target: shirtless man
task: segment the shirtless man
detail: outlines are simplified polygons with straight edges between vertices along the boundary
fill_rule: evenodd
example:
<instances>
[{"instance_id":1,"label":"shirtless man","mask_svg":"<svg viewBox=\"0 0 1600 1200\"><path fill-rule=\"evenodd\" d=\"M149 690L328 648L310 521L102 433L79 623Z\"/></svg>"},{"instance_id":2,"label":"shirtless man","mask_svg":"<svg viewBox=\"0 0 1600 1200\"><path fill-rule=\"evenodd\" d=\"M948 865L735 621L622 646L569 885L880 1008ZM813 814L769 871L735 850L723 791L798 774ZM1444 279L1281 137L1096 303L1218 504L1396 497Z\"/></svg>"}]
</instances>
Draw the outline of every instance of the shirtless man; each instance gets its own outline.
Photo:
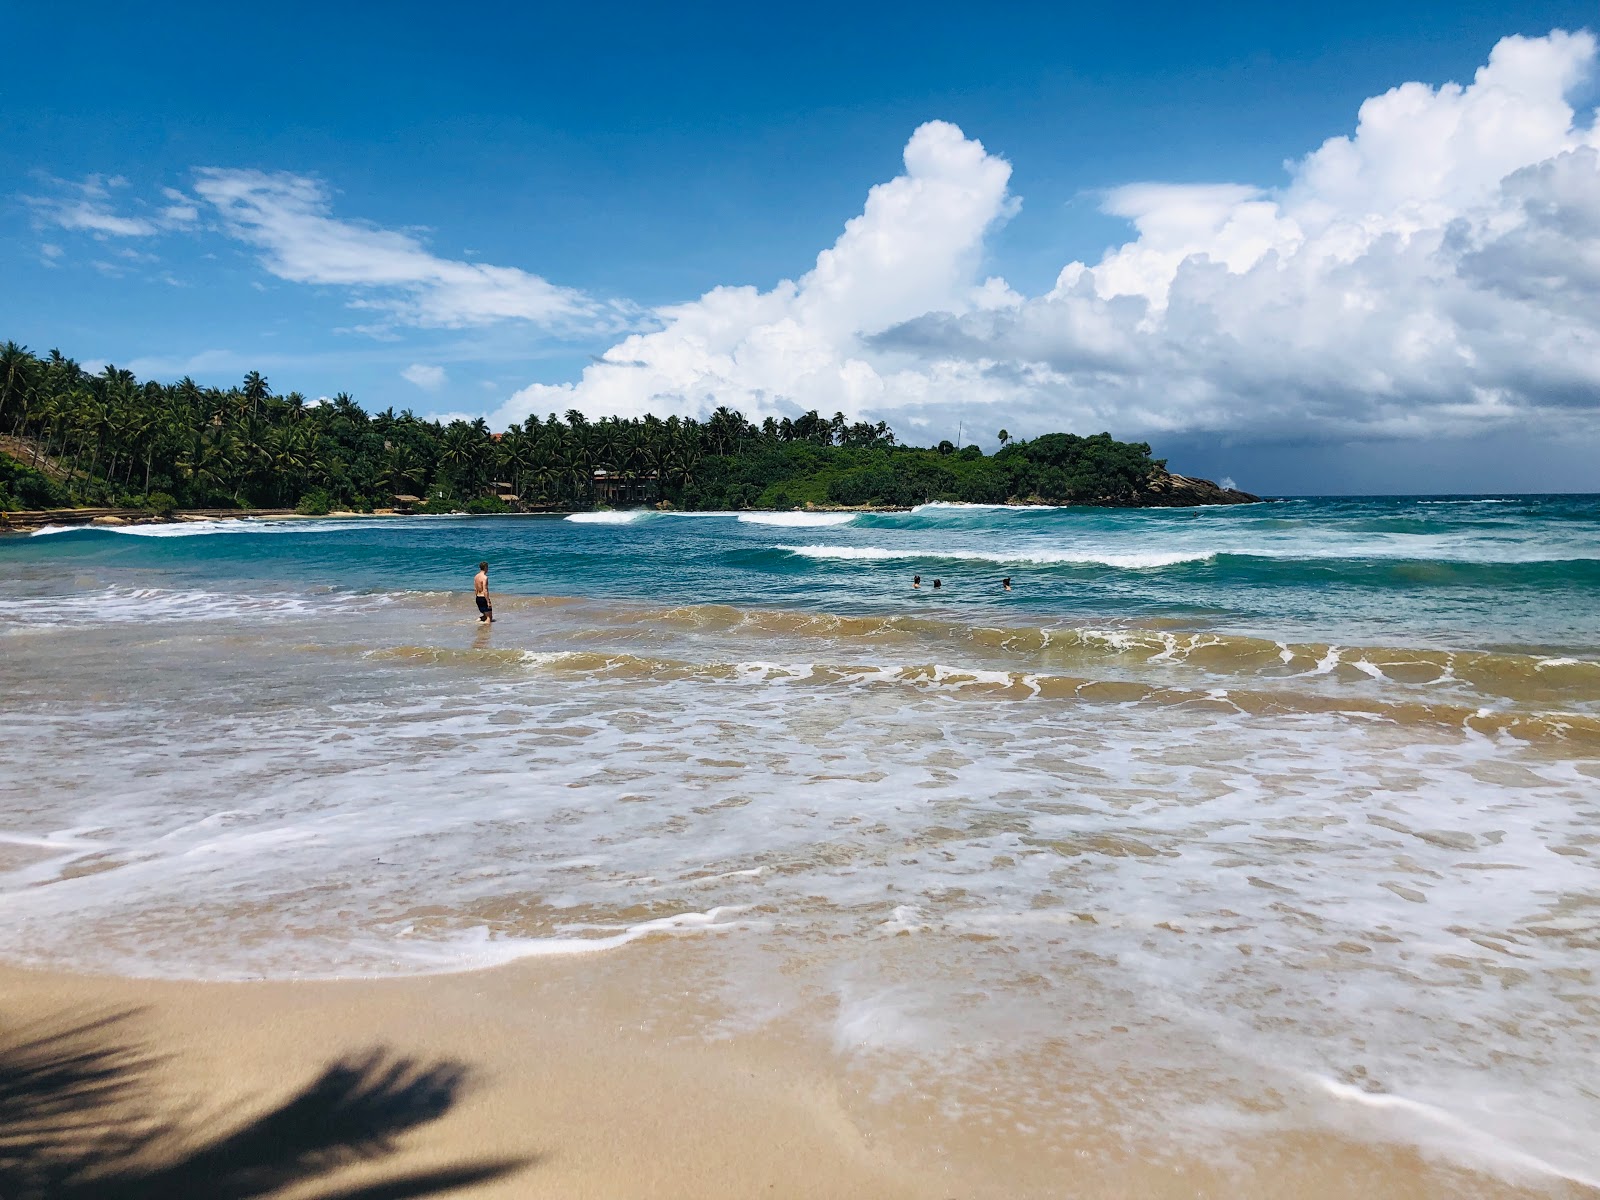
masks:
<instances>
[{"instance_id":1,"label":"shirtless man","mask_svg":"<svg viewBox=\"0 0 1600 1200\"><path fill-rule=\"evenodd\" d=\"M478 572L474 579L474 588L475 596L480 615L479 619L480 623L492 623L494 618L491 604L488 593L488 562L480 562Z\"/></svg>"}]
</instances>

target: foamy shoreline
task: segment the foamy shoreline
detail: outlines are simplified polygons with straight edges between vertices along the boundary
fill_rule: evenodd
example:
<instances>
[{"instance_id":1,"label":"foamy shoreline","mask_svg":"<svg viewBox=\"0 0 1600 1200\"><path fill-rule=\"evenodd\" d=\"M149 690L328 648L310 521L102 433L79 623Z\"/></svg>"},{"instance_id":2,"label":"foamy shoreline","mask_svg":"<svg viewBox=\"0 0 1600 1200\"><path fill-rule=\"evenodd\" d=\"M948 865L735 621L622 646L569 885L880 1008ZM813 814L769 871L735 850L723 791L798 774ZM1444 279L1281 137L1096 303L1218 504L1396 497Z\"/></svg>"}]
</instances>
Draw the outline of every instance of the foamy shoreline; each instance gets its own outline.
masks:
<instances>
[{"instance_id":1,"label":"foamy shoreline","mask_svg":"<svg viewBox=\"0 0 1600 1200\"><path fill-rule=\"evenodd\" d=\"M1157 1200L1366 1200L1375 1195L1438 1200L1527 1200L1594 1196L1588 1187L1531 1173L1518 1182L1472 1172L1407 1147L1311 1128L1242 1135L1208 1155L1175 1148L1132 1158L1114 1128L1041 1156L1033 1133L961 1121L928 1096L897 1100L887 1121L854 1077L816 1050L771 1036L706 1038L693 1032L699 1014L655 972L662 962L645 948L640 960L543 960L454 975L312 982L173 982L69 974L0 965L6 1046L117 1014L126 1016L95 1035L95 1045L137 1049L151 1064L139 1077L145 1112L188 1119L208 1138L284 1103L330 1066L378 1050L419 1065L456 1064L467 1068L466 1086L450 1111L397 1140L395 1153L318 1178L345 1187L487 1164L512 1164L507 1174L447 1194L477 1197L618 1200L746 1200L752 1196L1015 1199L1019 1197L1112 1196Z\"/></svg>"},{"instance_id":2,"label":"foamy shoreline","mask_svg":"<svg viewBox=\"0 0 1600 1200\"><path fill-rule=\"evenodd\" d=\"M444 1123L418 1141L480 1157L588 1155L544 1194L1005 1197L1577 1197L1599 1177L1591 994L1600 659L1594 640L1600 546L1587 504L1531 502L1492 515L1384 502L1173 516L932 509L895 516L640 514L618 529L579 520L223 521L73 531L0 545L0 687L9 726L0 792L0 958L40 982L31 1012L84 1003L149 1006L151 1047L193 1062L182 1098L282 1088L376 1038L397 1050L450 1055L488 1071L478 1122L521 1120L500 1142ZM482 627L461 588L479 560L493 561L500 622ZM993 566L951 556L1029 556L1006 593ZM630 1176L613 1171L603 1139L628 1140ZM870 1168L811 1182L812 1159ZM915 571L945 578L944 595L909 588ZM273 1042L310 1045L283 1063ZM747 1171L752 1142L772 1171Z\"/></svg>"}]
</instances>

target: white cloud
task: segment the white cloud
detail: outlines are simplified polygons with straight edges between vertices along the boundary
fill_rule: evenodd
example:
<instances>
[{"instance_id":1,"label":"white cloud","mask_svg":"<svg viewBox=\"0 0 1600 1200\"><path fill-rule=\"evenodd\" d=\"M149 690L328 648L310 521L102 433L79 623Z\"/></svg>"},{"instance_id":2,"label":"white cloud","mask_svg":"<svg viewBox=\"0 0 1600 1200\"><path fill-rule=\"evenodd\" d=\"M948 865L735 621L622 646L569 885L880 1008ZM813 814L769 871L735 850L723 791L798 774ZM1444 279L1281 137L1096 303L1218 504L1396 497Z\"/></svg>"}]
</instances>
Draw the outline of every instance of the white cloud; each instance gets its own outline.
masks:
<instances>
[{"instance_id":1,"label":"white cloud","mask_svg":"<svg viewBox=\"0 0 1600 1200\"><path fill-rule=\"evenodd\" d=\"M1222 431L1247 439L1429 438L1510 426L1551 435L1592 426L1600 394L1600 140L1591 114L1576 115L1567 99L1595 67L1595 38L1556 31L1546 38L1505 38L1469 85L1406 83L1361 105L1355 129L1289 164L1282 186L1130 184L1106 195L1104 209L1130 221L1135 236L1094 264L1068 263L1048 293L1023 298L1000 279L980 280L983 236L1012 211L1008 165L946 123L921 126L906 146L906 173L871 190L864 210L803 278L770 289L718 288L695 301L659 311L662 329L622 339L571 386L533 385L516 394L494 418L502 423L535 411L702 413L724 402L756 416L812 407L887 417L908 428L986 409L1015 433L1062 427L1133 434Z\"/></svg>"},{"instance_id":2,"label":"white cloud","mask_svg":"<svg viewBox=\"0 0 1600 1200\"><path fill-rule=\"evenodd\" d=\"M422 389L432 391L438 390L447 383L447 375L445 369L436 365L413 363L399 372L404 379Z\"/></svg>"},{"instance_id":3,"label":"white cloud","mask_svg":"<svg viewBox=\"0 0 1600 1200\"><path fill-rule=\"evenodd\" d=\"M262 265L273 275L292 282L346 287L357 291L355 306L383 311L390 321L433 327L460 328L516 319L551 328L620 328L622 310L518 269L445 259L433 255L415 235L332 216L328 193L318 181L294 174L208 168L197 171L196 194L215 209L226 232L260 250Z\"/></svg>"},{"instance_id":4,"label":"white cloud","mask_svg":"<svg viewBox=\"0 0 1600 1200\"><path fill-rule=\"evenodd\" d=\"M995 300L995 287L975 284L986 231L1015 211L1006 189L1011 167L947 122L929 122L915 131L904 152L905 173L870 190L863 213L850 220L834 245L820 253L812 270L797 281L784 280L767 293L751 287L719 287L695 302L658 310L663 329L626 338L585 371L578 385L532 385L513 396L497 417L511 420L542 409L577 407L596 413L638 414L654 409L701 413L726 402L753 414L814 407L864 410L895 406L906 394L866 359L864 339L933 310L957 313ZM914 393L926 393L930 380L916 371L905 377Z\"/></svg>"},{"instance_id":5,"label":"white cloud","mask_svg":"<svg viewBox=\"0 0 1600 1200\"><path fill-rule=\"evenodd\" d=\"M170 203L161 210L163 219L168 223L175 226L186 226L195 223L199 217L199 211L193 199L181 191L171 188L162 188L163 195Z\"/></svg>"},{"instance_id":6,"label":"white cloud","mask_svg":"<svg viewBox=\"0 0 1600 1200\"><path fill-rule=\"evenodd\" d=\"M136 205L135 212L118 212L113 202L113 192L127 189L128 181L122 177L91 174L79 183L44 177L44 181L56 194L48 196L23 196L24 200L33 211L37 223L92 235L101 239L113 237L147 237L193 223L197 214L191 205L169 205L152 214L142 211L148 206ZM183 200L182 194L169 191L169 195Z\"/></svg>"}]
</instances>

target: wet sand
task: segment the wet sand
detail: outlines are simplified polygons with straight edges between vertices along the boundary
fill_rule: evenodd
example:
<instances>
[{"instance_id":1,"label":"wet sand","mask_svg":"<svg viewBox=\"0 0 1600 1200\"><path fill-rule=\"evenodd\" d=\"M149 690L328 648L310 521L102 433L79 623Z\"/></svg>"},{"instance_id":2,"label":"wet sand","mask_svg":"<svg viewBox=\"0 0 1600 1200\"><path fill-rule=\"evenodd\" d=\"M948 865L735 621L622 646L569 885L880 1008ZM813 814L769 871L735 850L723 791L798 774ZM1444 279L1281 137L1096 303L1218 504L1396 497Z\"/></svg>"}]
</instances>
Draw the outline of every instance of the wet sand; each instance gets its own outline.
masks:
<instances>
[{"instance_id":1,"label":"wet sand","mask_svg":"<svg viewBox=\"0 0 1600 1200\"><path fill-rule=\"evenodd\" d=\"M643 970L629 971L618 959L544 959L481 972L385 980L211 983L117 979L0 967L0 1027L9 1043L20 1026L58 1028L84 1018L133 1012L113 1036L160 1059L148 1079L165 1115L185 1114L210 1137L281 1102L335 1061L377 1048L425 1062L453 1060L471 1068L471 1084L448 1114L399 1139L395 1154L328 1175L318 1183L352 1186L405 1174L512 1161L523 1164L509 1174L449 1194L482 1197L616 1198L907 1197L1259 1198L1292 1196L1327 1200L1594 1197L1593 1190L1543 1179L1512 1182L1429 1161L1415 1151L1309 1131L1241 1138L1206 1161L1141 1161L1110 1137L1061 1157L1025 1134L953 1122L934 1094L899 1098L891 1120L823 1056L773 1038L682 1036L699 1017L691 991L673 992L645 947Z\"/></svg>"}]
</instances>

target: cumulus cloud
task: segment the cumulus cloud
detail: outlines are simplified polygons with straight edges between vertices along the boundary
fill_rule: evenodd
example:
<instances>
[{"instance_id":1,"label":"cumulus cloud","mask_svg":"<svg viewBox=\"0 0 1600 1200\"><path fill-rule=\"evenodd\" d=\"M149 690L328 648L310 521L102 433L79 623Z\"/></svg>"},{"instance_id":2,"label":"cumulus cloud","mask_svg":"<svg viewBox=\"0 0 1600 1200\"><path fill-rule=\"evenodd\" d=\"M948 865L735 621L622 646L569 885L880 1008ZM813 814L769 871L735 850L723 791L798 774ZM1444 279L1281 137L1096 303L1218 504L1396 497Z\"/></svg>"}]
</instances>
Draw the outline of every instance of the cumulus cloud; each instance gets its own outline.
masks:
<instances>
[{"instance_id":1,"label":"cumulus cloud","mask_svg":"<svg viewBox=\"0 0 1600 1200\"><path fill-rule=\"evenodd\" d=\"M400 372L402 378L422 389L432 391L440 389L448 381L445 369L436 365L415 363L408 366Z\"/></svg>"},{"instance_id":2,"label":"cumulus cloud","mask_svg":"<svg viewBox=\"0 0 1600 1200\"><path fill-rule=\"evenodd\" d=\"M871 189L862 214L850 220L834 245L820 253L811 272L764 292L752 287L719 287L694 302L657 311L663 328L627 337L588 367L578 385L534 385L516 394L499 415L507 420L548 408L578 407L596 413L638 414L648 411L704 412L726 402L754 414L819 407L862 411L894 406L904 396L863 354L867 338L933 310L957 314L982 305L993 294L976 281L986 231L1015 211L1007 190L1011 167L949 123L935 121L916 129L904 152L905 173ZM930 379L921 369L906 374L905 386L928 392Z\"/></svg>"},{"instance_id":3,"label":"cumulus cloud","mask_svg":"<svg viewBox=\"0 0 1600 1200\"><path fill-rule=\"evenodd\" d=\"M1279 185L1131 183L1104 196L1105 211L1128 220L1134 236L1093 263L1067 263L1049 293L1025 298L1000 279L981 279L983 237L1013 211L1008 164L951 125L933 121L912 134L902 175L871 190L864 209L807 275L769 290L721 287L693 302L660 310L661 329L624 338L568 386L533 385L516 394L495 417L505 422L539 410L702 412L725 402L756 416L813 407L889 418L908 428L986 409L1013 431L1110 428L1123 435L1221 432L1247 439L1407 438L1473 434L1509 425L1556 435L1594 418L1600 392L1600 144L1592 114L1576 114L1568 99L1595 68L1594 36L1556 31L1545 38L1505 38L1468 85L1405 83L1362 104L1353 129L1290 163Z\"/></svg>"},{"instance_id":4,"label":"cumulus cloud","mask_svg":"<svg viewBox=\"0 0 1600 1200\"><path fill-rule=\"evenodd\" d=\"M197 171L196 194L215 210L226 233L256 248L267 271L287 281L350 288L358 294L355 306L382 311L391 321L428 327L461 328L517 319L550 328L619 328L625 311L519 269L446 259L433 255L415 235L333 216L327 191L319 181L295 174L209 168Z\"/></svg>"}]
</instances>

